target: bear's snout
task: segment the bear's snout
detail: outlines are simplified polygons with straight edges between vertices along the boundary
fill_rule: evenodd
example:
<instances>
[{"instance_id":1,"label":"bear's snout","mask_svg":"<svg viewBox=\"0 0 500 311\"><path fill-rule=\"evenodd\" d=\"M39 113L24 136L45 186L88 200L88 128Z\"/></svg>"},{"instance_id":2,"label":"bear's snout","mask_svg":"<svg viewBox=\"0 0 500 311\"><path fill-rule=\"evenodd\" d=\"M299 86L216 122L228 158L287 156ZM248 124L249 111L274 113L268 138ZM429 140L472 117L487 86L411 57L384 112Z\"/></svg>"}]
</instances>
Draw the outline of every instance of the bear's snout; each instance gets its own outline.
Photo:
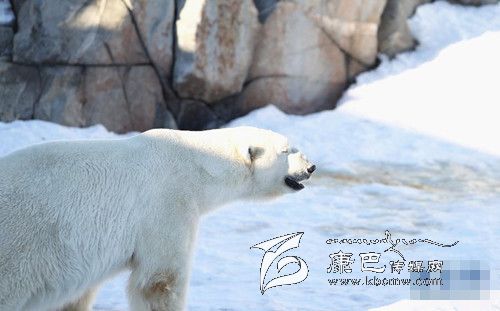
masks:
<instances>
[{"instance_id":1,"label":"bear's snout","mask_svg":"<svg viewBox=\"0 0 500 311\"><path fill-rule=\"evenodd\" d=\"M314 165L310 166L308 169L307 167L307 171L310 175L311 174L316 170L316 166Z\"/></svg>"}]
</instances>

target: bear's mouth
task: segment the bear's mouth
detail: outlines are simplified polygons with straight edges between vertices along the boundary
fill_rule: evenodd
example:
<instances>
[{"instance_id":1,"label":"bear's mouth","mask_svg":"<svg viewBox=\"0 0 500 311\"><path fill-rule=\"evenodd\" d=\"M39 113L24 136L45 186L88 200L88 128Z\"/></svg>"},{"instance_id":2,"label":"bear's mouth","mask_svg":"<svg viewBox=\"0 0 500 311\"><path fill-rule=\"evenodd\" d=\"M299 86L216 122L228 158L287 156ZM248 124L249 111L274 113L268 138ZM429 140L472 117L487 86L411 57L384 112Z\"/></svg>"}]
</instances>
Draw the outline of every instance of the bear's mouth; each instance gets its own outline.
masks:
<instances>
[{"instance_id":1,"label":"bear's mouth","mask_svg":"<svg viewBox=\"0 0 500 311\"><path fill-rule=\"evenodd\" d=\"M299 191L297 190L302 190L304 187L304 185L292 178L293 177L287 176L284 180L286 185L294 190Z\"/></svg>"}]
</instances>

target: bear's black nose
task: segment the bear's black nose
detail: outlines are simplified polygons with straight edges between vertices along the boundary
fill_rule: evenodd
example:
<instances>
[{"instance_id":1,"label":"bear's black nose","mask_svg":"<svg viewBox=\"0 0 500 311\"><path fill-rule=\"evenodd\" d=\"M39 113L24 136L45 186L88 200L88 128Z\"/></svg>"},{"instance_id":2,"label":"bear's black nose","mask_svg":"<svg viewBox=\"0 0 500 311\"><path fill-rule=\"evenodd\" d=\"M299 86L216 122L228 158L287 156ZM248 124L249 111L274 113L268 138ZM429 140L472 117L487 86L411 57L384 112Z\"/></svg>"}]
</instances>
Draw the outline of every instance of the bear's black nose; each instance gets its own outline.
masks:
<instances>
[{"instance_id":1,"label":"bear's black nose","mask_svg":"<svg viewBox=\"0 0 500 311\"><path fill-rule=\"evenodd\" d=\"M313 165L307 169L307 171L310 175L311 174L315 171L316 167L317 166Z\"/></svg>"}]
</instances>

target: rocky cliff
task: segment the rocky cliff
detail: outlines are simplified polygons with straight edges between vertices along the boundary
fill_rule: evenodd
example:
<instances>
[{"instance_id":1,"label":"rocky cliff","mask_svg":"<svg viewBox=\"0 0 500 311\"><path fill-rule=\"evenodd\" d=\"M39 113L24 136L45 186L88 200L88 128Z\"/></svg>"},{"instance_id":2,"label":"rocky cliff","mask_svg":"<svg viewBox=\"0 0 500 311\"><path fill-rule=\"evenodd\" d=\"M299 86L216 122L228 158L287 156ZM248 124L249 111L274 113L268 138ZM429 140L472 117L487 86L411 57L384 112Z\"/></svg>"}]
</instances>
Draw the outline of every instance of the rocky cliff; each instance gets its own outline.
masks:
<instances>
[{"instance_id":1,"label":"rocky cliff","mask_svg":"<svg viewBox=\"0 0 500 311\"><path fill-rule=\"evenodd\" d=\"M198 130L217 127L256 108L272 103L287 113L304 114L326 109L332 109L345 88L358 74L376 65L378 52L392 56L411 48L416 44L405 22L418 6L431 0L193 0L11 0L0 0L0 121L37 118L71 126L87 126L100 123L115 132L142 131L154 127L162 127ZM499 0L461 0L465 4L476 5L495 2Z\"/></svg>"}]
</instances>

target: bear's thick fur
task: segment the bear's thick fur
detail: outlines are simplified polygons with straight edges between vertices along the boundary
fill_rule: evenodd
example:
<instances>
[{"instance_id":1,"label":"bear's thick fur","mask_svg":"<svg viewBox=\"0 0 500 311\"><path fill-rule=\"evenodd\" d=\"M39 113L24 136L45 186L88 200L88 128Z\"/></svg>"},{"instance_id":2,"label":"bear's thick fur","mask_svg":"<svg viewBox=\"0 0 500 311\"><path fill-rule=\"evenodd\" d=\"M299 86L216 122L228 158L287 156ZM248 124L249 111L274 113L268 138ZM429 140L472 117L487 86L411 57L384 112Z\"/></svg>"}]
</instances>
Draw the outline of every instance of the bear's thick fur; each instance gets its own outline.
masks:
<instances>
[{"instance_id":1,"label":"bear's thick fur","mask_svg":"<svg viewBox=\"0 0 500 311\"><path fill-rule=\"evenodd\" d=\"M130 310L180 310L184 308L189 275L189 267L200 215L232 200L264 198L298 190L303 187L301 181L308 178L314 169L301 153L289 147L286 138L273 132L249 127L243 127L198 132L180 131L161 129L148 131L130 138L118 140L52 142L33 146L14 152L0 159L0 310L46 310L60 308L71 310L89 310L97 287L104 280L127 268L132 270L128 288Z\"/></svg>"}]
</instances>

